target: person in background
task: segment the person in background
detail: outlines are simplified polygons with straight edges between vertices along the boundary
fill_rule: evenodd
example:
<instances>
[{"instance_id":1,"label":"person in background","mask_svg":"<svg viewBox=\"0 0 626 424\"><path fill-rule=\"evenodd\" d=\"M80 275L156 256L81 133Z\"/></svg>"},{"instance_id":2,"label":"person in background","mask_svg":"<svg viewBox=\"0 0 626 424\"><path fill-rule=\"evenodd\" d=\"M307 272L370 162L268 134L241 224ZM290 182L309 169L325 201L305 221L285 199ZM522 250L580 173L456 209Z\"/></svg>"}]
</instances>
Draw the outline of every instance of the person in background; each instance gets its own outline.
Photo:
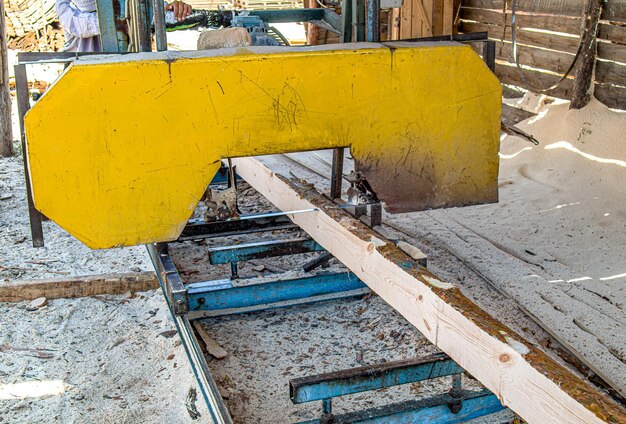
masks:
<instances>
[{"instance_id":1,"label":"person in background","mask_svg":"<svg viewBox=\"0 0 626 424\"><path fill-rule=\"evenodd\" d=\"M62 51L77 52L100 52L101 48L99 36L100 34L96 9L96 0L56 0L56 11L59 21L64 29L66 41ZM165 4L165 11L172 11L176 20L181 20L190 15L192 10L191 6L179 0Z\"/></svg>"}]
</instances>

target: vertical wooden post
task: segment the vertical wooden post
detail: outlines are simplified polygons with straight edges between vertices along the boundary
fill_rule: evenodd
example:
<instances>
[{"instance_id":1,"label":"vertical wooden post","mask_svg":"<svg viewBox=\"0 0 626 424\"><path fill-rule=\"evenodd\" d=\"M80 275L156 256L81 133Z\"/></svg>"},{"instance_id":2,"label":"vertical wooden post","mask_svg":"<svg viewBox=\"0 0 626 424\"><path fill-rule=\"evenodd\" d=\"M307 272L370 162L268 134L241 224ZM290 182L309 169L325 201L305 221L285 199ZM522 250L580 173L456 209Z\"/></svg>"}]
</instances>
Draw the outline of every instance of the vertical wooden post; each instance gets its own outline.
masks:
<instances>
[{"instance_id":1,"label":"vertical wooden post","mask_svg":"<svg viewBox=\"0 0 626 424\"><path fill-rule=\"evenodd\" d=\"M306 45L317 45L319 36L319 26L312 24L306 24L305 29L306 27ZM319 6L316 0L304 0L304 8L318 8Z\"/></svg>"},{"instance_id":2,"label":"vertical wooden post","mask_svg":"<svg viewBox=\"0 0 626 424\"><path fill-rule=\"evenodd\" d=\"M444 0L443 4L442 21L442 35L448 35L454 33L454 0Z\"/></svg>"},{"instance_id":3,"label":"vertical wooden post","mask_svg":"<svg viewBox=\"0 0 626 424\"><path fill-rule=\"evenodd\" d=\"M431 20L432 26L432 34L436 36L443 34L443 12L444 4L443 0L433 0L432 5L432 16Z\"/></svg>"},{"instance_id":4,"label":"vertical wooden post","mask_svg":"<svg viewBox=\"0 0 626 424\"><path fill-rule=\"evenodd\" d=\"M602 5L602 0L585 0L582 18L581 35L583 46L576 70L572 100L570 105L570 109L579 109L585 106L590 100L590 96L589 92L592 81L593 72L596 56L596 39L598 24L600 17Z\"/></svg>"},{"instance_id":5,"label":"vertical wooden post","mask_svg":"<svg viewBox=\"0 0 626 424\"><path fill-rule=\"evenodd\" d=\"M11 113L11 99L9 89L8 60L7 53L7 39L4 5L4 1L0 0L0 156L7 157L12 156L13 152L13 143Z\"/></svg>"}]
</instances>

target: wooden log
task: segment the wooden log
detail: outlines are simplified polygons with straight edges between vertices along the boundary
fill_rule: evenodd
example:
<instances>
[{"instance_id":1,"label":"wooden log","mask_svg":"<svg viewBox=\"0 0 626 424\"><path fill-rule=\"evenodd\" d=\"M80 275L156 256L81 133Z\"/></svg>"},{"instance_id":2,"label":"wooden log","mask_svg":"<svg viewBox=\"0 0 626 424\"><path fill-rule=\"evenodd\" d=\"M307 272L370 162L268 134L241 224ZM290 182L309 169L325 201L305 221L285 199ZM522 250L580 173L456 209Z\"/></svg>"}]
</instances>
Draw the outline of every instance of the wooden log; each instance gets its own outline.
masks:
<instances>
[{"instance_id":1,"label":"wooden log","mask_svg":"<svg viewBox=\"0 0 626 424\"><path fill-rule=\"evenodd\" d=\"M317 208L316 212L291 215L291 219L358 276L366 284L429 339L489 389L495 393L501 401L528 422L565 423L622 422L626 421L626 412L602 393L584 382L544 353L479 308L462 294L459 288L440 280L424 268L420 267L393 244L361 223L308 186L296 185L285 178L277 175L254 158L238 158L233 160L240 175L281 210L299 210Z\"/></svg>"},{"instance_id":2,"label":"wooden log","mask_svg":"<svg viewBox=\"0 0 626 424\"><path fill-rule=\"evenodd\" d=\"M583 23L581 31L582 49L576 68L574 87L570 105L570 109L580 109L589 103L591 97L589 92L591 85L594 65L596 61L596 43L597 26L602 8L603 0L585 0L585 6L582 18Z\"/></svg>"},{"instance_id":3,"label":"wooden log","mask_svg":"<svg viewBox=\"0 0 626 424\"><path fill-rule=\"evenodd\" d=\"M4 1L0 0L0 156L5 157L13 156L13 139L11 113L11 100L9 86L8 61L7 54L7 37L5 21Z\"/></svg>"},{"instance_id":4,"label":"wooden log","mask_svg":"<svg viewBox=\"0 0 626 424\"><path fill-rule=\"evenodd\" d=\"M155 289L160 286L154 272L138 272L120 274L120 273L73 277L62 279L52 279L0 282L0 302L15 302L45 297L49 299L64 298L74 298L108 294L121 294L129 292L133 293Z\"/></svg>"}]
</instances>

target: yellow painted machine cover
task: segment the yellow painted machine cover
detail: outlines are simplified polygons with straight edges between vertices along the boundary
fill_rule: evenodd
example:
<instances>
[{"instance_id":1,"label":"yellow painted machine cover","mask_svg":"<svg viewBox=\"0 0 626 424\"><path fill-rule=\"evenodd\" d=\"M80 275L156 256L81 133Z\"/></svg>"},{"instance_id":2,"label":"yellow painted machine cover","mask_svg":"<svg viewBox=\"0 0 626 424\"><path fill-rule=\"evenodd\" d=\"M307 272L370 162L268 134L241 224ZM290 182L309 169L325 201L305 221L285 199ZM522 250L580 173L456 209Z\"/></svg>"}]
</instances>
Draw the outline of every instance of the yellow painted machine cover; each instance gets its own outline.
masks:
<instances>
[{"instance_id":1,"label":"yellow painted machine cover","mask_svg":"<svg viewBox=\"0 0 626 424\"><path fill-rule=\"evenodd\" d=\"M498 80L469 46L452 43L362 43L308 48L266 47L178 53L170 52L91 57L75 61L27 114L25 120L29 163L35 207L93 249L176 240L219 166L221 158L279 153L349 146L358 166L388 211L397 212L466 205L497 201L497 186L501 91Z\"/></svg>"}]
</instances>

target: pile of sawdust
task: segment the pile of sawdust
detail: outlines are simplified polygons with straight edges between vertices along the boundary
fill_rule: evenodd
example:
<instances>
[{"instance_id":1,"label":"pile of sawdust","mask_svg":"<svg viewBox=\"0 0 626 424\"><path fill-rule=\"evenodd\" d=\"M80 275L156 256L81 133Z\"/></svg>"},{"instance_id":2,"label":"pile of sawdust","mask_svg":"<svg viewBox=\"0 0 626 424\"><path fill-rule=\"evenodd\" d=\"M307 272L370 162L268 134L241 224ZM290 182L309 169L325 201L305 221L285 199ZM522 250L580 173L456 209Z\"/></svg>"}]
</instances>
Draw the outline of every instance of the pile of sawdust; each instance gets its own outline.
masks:
<instances>
[{"instance_id":1,"label":"pile of sawdust","mask_svg":"<svg viewBox=\"0 0 626 424\"><path fill-rule=\"evenodd\" d=\"M502 141L500 179L500 205L514 209L504 223L515 239L532 243L533 247L549 252L557 261L565 265L561 274L553 277L566 280L579 278L616 279L626 281L626 182L626 112L612 111L595 99L582 110L569 110L569 102L560 102L542 107L537 116L519 124L520 128L534 135L542 144L534 146L519 138L508 136Z\"/></svg>"}]
</instances>

